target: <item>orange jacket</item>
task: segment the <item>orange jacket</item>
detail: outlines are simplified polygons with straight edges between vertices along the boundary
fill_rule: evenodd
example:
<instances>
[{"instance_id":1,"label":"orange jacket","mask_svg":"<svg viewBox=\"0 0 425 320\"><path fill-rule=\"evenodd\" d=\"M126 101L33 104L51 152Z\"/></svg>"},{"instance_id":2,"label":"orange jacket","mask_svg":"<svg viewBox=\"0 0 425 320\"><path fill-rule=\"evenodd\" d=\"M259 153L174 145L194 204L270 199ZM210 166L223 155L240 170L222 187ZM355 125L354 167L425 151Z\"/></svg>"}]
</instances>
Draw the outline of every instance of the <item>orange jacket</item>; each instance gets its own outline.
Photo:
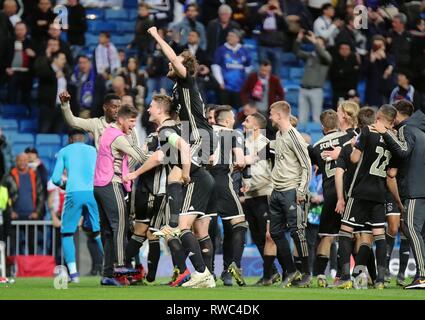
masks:
<instances>
[{"instance_id":1,"label":"orange jacket","mask_svg":"<svg viewBox=\"0 0 425 320\"><path fill-rule=\"evenodd\" d=\"M35 172L33 170L29 169L29 172L32 189L32 197L34 208L37 208L37 176ZM17 187L19 188L19 173L16 167L11 170L11 175L12 175L16 182Z\"/></svg>"}]
</instances>

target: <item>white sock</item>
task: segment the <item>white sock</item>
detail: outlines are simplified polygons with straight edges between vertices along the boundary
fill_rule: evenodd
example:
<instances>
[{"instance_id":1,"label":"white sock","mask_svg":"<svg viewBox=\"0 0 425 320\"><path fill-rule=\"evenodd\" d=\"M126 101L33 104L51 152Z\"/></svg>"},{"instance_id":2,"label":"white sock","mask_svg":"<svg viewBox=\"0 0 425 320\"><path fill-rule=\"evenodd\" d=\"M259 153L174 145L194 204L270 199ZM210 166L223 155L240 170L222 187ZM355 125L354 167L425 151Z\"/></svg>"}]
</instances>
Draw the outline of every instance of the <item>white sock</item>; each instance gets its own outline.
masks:
<instances>
[{"instance_id":1,"label":"white sock","mask_svg":"<svg viewBox=\"0 0 425 320\"><path fill-rule=\"evenodd\" d=\"M69 263L67 264L70 274L74 274L77 273L77 267L75 262L71 262L73 263Z\"/></svg>"}]
</instances>

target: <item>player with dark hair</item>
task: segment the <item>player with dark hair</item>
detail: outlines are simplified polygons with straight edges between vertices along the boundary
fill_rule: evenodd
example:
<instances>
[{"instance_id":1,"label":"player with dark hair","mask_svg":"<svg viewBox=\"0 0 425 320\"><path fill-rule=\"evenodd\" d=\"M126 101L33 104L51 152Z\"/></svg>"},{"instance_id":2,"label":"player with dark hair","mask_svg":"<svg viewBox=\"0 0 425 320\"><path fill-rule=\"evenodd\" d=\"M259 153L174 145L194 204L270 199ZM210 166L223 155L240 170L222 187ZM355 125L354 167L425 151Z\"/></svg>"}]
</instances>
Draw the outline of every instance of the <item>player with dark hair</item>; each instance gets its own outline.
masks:
<instances>
[{"instance_id":1,"label":"player with dark hair","mask_svg":"<svg viewBox=\"0 0 425 320\"><path fill-rule=\"evenodd\" d=\"M385 200L387 169L391 158L391 152L388 150L381 134L375 130L373 126L365 126L362 130L358 140L354 145L354 149L350 157L352 163L358 164L348 193L348 201L343 216L341 220L342 224L339 234L339 247L338 254L340 259L341 269L341 278L338 287L347 289L352 287L353 283L350 274L350 259L353 249L353 232L355 227L371 226L376 246L376 253L378 273L375 288L380 289L384 288L386 257L385 226ZM396 109L390 105L382 105L377 113L376 123L380 123L388 128L392 128L397 113ZM363 265L358 265L353 276L360 271L367 268Z\"/></svg>"}]
</instances>

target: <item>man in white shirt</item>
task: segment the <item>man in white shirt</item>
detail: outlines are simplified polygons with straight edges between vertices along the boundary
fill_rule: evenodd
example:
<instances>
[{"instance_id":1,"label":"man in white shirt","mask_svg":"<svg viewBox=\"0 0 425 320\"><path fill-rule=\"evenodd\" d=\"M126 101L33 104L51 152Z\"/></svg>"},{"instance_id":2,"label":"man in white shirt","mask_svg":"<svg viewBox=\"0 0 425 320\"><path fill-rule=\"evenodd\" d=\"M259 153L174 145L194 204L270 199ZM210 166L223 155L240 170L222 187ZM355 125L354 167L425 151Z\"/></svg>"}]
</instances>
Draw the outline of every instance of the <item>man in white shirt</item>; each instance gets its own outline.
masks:
<instances>
[{"instance_id":1,"label":"man in white shirt","mask_svg":"<svg viewBox=\"0 0 425 320\"><path fill-rule=\"evenodd\" d=\"M95 54L96 68L98 74L102 74L105 79L109 79L111 75L113 75L121 66L121 62L119 58L118 52L114 44L110 42L110 34L107 32L101 32L99 35L99 43L95 50Z\"/></svg>"},{"instance_id":2,"label":"man in white shirt","mask_svg":"<svg viewBox=\"0 0 425 320\"><path fill-rule=\"evenodd\" d=\"M316 19L313 26L313 30L316 36L320 37L326 40L329 46L332 47L335 42L335 37L339 34L339 29L342 25L343 22L339 19L335 19L333 22L333 18L335 14L335 10L331 3L327 3L322 6L322 15Z\"/></svg>"}]
</instances>

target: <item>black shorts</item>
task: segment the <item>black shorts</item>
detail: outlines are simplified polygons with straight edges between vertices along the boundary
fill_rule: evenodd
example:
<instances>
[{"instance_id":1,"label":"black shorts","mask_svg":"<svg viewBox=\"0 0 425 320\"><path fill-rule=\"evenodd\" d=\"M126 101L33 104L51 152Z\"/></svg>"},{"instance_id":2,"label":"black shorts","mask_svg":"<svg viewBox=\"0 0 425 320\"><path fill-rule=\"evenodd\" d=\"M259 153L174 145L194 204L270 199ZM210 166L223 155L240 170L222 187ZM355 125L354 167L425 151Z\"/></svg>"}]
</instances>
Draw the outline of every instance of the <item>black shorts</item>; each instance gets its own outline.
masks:
<instances>
[{"instance_id":1,"label":"black shorts","mask_svg":"<svg viewBox=\"0 0 425 320\"><path fill-rule=\"evenodd\" d=\"M207 207L210 199L210 196L214 188L214 180L211 175L211 174L202 167L191 173L191 181L188 185L183 188L183 203L180 215L196 215L200 217L204 216L207 211Z\"/></svg>"},{"instance_id":2,"label":"black shorts","mask_svg":"<svg viewBox=\"0 0 425 320\"><path fill-rule=\"evenodd\" d=\"M269 222L270 220L270 214L269 205L270 197L268 196L258 196L260 197L247 198L243 204L242 206L245 214L246 215L248 220L248 216L255 216L253 215L259 216L261 215L264 219L264 221Z\"/></svg>"},{"instance_id":3,"label":"black shorts","mask_svg":"<svg viewBox=\"0 0 425 320\"><path fill-rule=\"evenodd\" d=\"M243 217L244 215L243 209L238 197L233 187L233 182L231 176L223 174L214 176L215 186L212 192L206 213L211 214L218 214L222 220L229 220L240 217Z\"/></svg>"},{"instance_id":4,"label":"black shorts","mask_svg":"<svg viewBox=\"0 0 425 320\"><path fill-rule=\"evenodd\" d=\"M169 224L170 217L170 213L167 198L166 196L157 196L154 201L154 209L155 207L154 215L151 217L149 225L149 229L153 231L158 231L164 226Z\"/></svg>"},{"instance_id":5,"label":"black shorts","mask_svg":"<svg viewBox=\"0 0 425 320\"><path fill-rule=\"evenodd\" d=\"M386 216L399 216L401 215L400 210L398 207L394 198L390 192L387 192L386 199L385 210L386 208Z\"/></svg>"},{"instance_id":6,"label":"black shorts","mask_svg":"<svg viewBox=\"0 0 425 320\"><path fill-rule=\"evenodd\" d=\"M385 204L361 199L349 198L348 199L345 210L341 222L345 225L353 228L358 227L362 227L369 224L372 228L384 228L386 220L385 213Z\"/></svg>"},{"instance_id":7,"label":"black shorts","mask_svg":"<svg viewBox=\"0 0 425 320\"><path fill-rule=\"evenodd\" d=\"M335 212L337 201L337 196L336 192L328 192L325 197L322 210L320 220L319 233L318 231L319 236L338 236L341 225L341 215Z\"/></svg>"},{"instance_id":8,"label":"black shorts","mask_svg":"<svg viewBox=\"0 0 425 320\"><path fill-rule=\"evenodd\" d=\"M164 196L155 196L148 192L139 192L135 198L135 222L147 224L150 224L150 222L156 215L160 214L161 207L162 201L163 203Z\"/></svg>"}]
</instances>

